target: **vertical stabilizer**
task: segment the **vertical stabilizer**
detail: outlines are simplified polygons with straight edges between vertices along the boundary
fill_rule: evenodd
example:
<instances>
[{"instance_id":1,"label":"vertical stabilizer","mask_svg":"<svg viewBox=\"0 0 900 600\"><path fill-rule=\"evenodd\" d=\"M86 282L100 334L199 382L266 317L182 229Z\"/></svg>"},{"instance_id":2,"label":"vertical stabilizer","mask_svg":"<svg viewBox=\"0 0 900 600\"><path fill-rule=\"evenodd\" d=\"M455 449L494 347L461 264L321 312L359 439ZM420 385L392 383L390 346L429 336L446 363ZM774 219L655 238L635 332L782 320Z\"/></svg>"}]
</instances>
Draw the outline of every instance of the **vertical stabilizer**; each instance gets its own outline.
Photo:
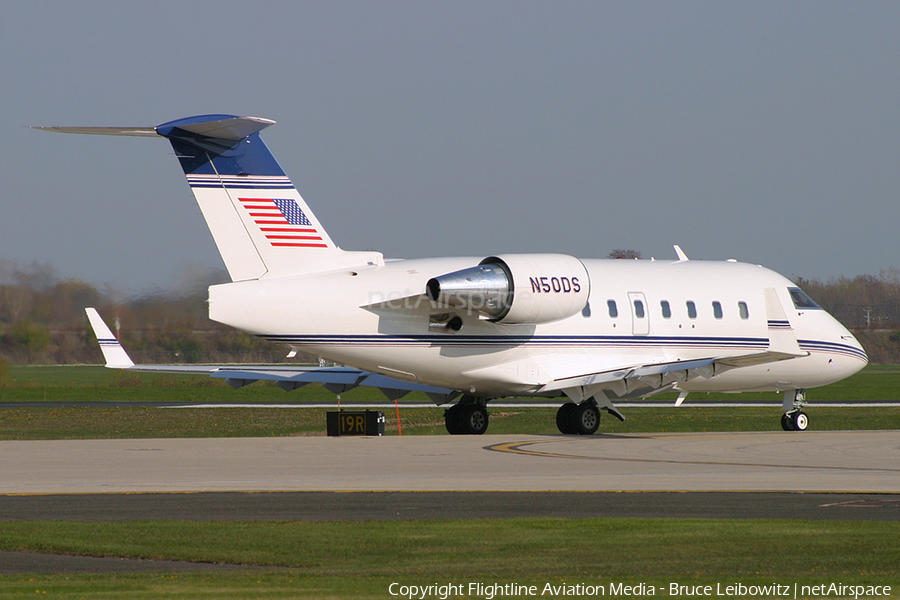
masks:
<instances>
[{"instance_id":1,"label":"vertical stabilizer","mask_svg":"<svg viewBox=\"0 0 900 600\"><path fill-rule=\"evenodd\" d=\"M260 137L258 132L275 123L268 119L227 115L203 115L173 121L154 127L42 127L38 129L69 133L138 136L162 136L168 139L173 147L232 280L239 281L384 263L382 255L376 252L348 252L337 247L309 208Z\"/></svg>"},{"instance_id":2,"label":"vertical stabilizer","mask_svg":"<svg viewBox=\"0 0 900 600\"><path fill-rule=\"evenodd\" d=\"M232 279L236 281L260 278L265 275L279 276L381 262L380 254L346 252L337 247L309 208L260 137L258 131L275 123L267 119L221 115L207 115L170 122L156 127L156 132L171 142Z\"/></svg>"}]
</instances>

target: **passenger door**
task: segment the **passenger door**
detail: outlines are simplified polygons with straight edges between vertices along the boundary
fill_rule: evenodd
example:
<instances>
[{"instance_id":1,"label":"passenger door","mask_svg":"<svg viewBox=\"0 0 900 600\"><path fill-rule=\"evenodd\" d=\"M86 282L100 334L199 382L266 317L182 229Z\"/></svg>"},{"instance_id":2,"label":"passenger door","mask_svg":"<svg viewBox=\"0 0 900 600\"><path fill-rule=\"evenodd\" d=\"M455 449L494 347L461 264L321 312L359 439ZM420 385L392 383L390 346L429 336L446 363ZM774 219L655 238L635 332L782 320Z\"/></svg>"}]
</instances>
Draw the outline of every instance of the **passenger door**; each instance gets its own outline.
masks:
<instances>
[{"instance_id":1,"label":"passenger door","mask_svg":"<svg viewBox=\"0 0 900 600\"><path fill-rule=\"evenodd\" d=\"M628 293L632 316L632 329L633 335L649 335L649 308L644 294L640 292L630 292Z\"/></svg>"}]
</instances>

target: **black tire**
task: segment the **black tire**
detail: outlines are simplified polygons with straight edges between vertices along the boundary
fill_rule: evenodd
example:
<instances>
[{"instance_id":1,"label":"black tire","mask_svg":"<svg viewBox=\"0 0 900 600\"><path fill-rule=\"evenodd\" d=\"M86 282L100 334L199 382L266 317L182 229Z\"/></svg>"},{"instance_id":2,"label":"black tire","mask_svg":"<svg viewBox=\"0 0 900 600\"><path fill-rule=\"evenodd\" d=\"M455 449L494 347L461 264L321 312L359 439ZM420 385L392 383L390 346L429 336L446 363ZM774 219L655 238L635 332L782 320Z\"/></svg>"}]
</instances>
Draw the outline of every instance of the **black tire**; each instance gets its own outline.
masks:
<instances>
[{"instance_id":1,"label":"black tire","mask_svg":"<svg viewBox=\"0 0 900 600\"><path fill-rule=\"evenodd\" d=\"M445 412L445 424L449 433L453 435L480 435L485 433L489 424L489 418L486 408L478 404L468 404L462 405L456 404Z\"/></svg>"},{"instance_id":2,"label":"black tire","mask_svg":"<svg viewBox=\"0 0 900 600\"><path fill-rule=\"evenodd\" d=\"M574 433L581 435L591 435L595 433L599 427L601 417L598 408L591 402L584 402L577 405L575 409L569 414L569 425L573 430Z\"/></svg>"},{"instance_id":3,"label":"black tire","mask_svg":"<svg viewBox=\"0 0 900 600\"><path fill-rule=\"evenodd\" d=\"M781 418L781 425L784 431L793 431L793 425L791 417L788 413L784 413Z\"/></svg>"},{"instance_id":4,"label":"black tire","mask_svg":"<svg viewBox=\"0 0 900 600\"><path fill-rule=\"evenodd\" d=\"M445 425L448 432L452 435L457 435L463 433L462 429L462 425L460 417L460 411L463 407L457 404L456 404L445 411Z\"/></svg>"},{"instance_id":5,"label":"black tire","mask_svg":"<svg viewBox=\"0 0 900 600\"><path fill-rule=\"evenodd\" d=\"M570 424L570 416L577 407L578 405L573 402L567 402L559 407L556 417L556 423L558 428L561 433L569 435L575 434L576 432Z\"/></svg>"}]
</instances>

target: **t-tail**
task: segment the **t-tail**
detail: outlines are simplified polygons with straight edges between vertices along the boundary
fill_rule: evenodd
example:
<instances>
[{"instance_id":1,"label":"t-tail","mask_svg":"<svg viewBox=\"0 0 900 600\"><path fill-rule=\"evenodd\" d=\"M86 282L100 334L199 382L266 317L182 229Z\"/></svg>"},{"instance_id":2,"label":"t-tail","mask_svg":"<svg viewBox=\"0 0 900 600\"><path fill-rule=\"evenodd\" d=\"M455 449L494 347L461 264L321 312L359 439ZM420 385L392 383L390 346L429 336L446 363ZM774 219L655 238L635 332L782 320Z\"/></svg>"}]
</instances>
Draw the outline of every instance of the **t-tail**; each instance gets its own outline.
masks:
<instances>
[{"instance_id":1,"label":"t-tail","mask_svg":"<svg viewBox=\"0 0 900 600\"><path fill-rule=\"evenodd\" d=\"M345 251L336 246L260 137L259 132L275 122L268 119L227 115L203 115L176 120L154 127L42 127L38 129L70 133L140 136L162 136L170 140L232 280L240 281L384 263L381 253Z\"/></svg>"}]
</instances>

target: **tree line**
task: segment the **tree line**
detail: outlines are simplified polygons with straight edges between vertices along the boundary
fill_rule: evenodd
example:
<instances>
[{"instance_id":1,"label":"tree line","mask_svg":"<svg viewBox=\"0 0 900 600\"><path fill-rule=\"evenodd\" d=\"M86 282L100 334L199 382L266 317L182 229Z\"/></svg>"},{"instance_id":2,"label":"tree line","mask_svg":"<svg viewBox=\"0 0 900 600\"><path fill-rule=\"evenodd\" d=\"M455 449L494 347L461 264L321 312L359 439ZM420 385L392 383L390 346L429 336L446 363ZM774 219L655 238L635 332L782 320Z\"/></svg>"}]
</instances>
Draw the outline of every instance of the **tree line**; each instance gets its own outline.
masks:
<instances>
[{"instance_id":1,"label":"tree line","mask_svg":"<svg viewBox=\"0 0 900 600\"><path fill-rule=\"evenodd\" d=\"M0 259L0 364L96 364L104 362L83 310L88 306L96 307L115 331L134 360L143 363L251 362L256 363L278 363L287 361L285 348L210 321L206 309L206 284L216 281L201 282L190 291L156 291L125 299L113 290L101 290L85 281L59 278L50 265L37 263L23 265ZM873 363L900 364L900 269L889 269L878 274L827 280L793 278L812 298L857 335ZM312 357L300 356L292 360L314 361ZM623 250L615 250L616 255L633 257Z\"/></svg>"},{"instance_id":2,"label":"tree line","mask_svg":"<svg viewBox=\"0 0 900 600\"><path fill-rule=\"evenodd\" d=\"M0 259L0 361L12 364L97 364L103 362L102 354L84 313L84 307L96 307L123 344L134 361L140 363L191 363L206 362L225 363L238 362L277 363L286 361L287 349L208 320L205 287L217 281L202 282L187 291L152 291L128 299L115 290L102 291L91 284L75 279L59 279L49 265L36 263L23 266Z\"/></svg>"}]
</instances>

